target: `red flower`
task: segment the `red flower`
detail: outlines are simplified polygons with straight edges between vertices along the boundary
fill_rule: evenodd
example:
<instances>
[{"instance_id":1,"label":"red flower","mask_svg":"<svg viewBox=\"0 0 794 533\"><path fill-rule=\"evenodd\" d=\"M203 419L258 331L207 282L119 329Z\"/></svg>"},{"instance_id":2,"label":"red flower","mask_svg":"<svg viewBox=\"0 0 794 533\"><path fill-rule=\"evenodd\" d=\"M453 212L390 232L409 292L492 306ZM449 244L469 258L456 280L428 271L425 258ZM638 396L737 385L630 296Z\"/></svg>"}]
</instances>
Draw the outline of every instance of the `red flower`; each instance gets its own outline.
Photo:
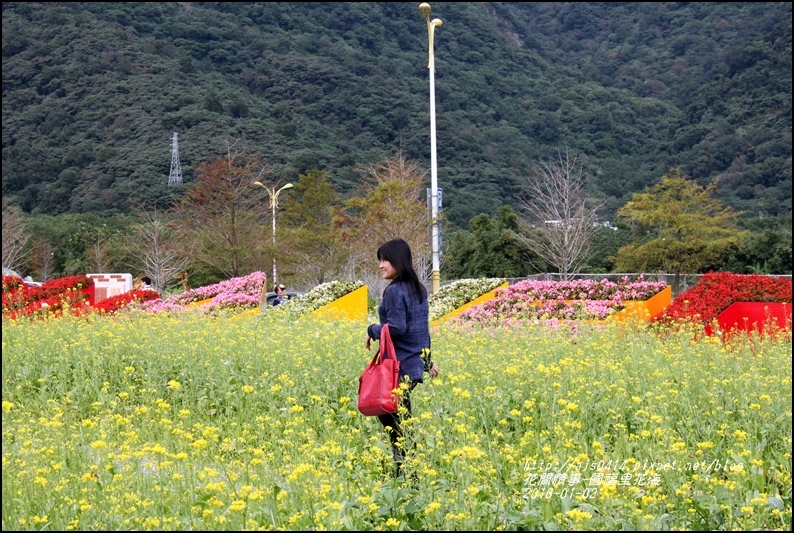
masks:
<instances>
[{"instance_id":1,"label":"red flower","mask_svg":"<svg viewBox=\"0 0 794 533\"><path fill-rule=\"evenodd\" d=\"M23 281L21 277L10 275L2 275L2 291L5 296L6 291L7 292L20 287L23 286Z\"/></svg>"},{"instance_id":2,"label":"red flower","mask_svg":"<svg viewBox=\"0 0 794 533\"><path fill-rule=\"evenodd\" d=\"M28 287L23 284L19 285L14 276L3 276L3 315L13 319L24 316L43 316L51 313L62 314L64 306L68 305L73 314L78 315L83 314L88 307L87 295L80 290L85 287L93 285L94 281L83 274L59 278L45 282L39 287ZM17 278L21 284L21 279Z\"/></svg>"},{"instance_id":3,"label":"red flower","mask_svg":"<svg viewBox=\"0 0 794 533\"><path fill-rule=\"evenodd\" d=\"M709 272L700 278L695 285L677 296L670 306L653 321L665 323L681 320L687 320L705 324L709 323L734 302L767 302L790 303L792 299L792 279L757 275L742 275L725 272Z\"/></svg>"},{"instance_id":4,"label":"red flower","mask_svg":"<svg viewBox=\"0 0 794 533\"><path fill-rule=\"evenodd\" d=\"M159 296L156 292L149 290L134 290L105 299L95 305L93 309L109 314L111 314L133 302L141 302L159 298Z\"/></svg>"}]
</instances>

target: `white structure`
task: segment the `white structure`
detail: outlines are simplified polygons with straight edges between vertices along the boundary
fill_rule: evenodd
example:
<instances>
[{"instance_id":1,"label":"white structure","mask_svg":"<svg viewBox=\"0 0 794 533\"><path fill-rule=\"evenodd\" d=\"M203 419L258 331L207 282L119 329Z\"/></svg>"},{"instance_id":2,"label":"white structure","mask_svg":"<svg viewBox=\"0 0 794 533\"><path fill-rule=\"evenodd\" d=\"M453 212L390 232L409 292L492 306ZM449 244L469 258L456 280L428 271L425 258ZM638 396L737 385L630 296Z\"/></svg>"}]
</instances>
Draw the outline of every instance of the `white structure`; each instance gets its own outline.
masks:
<instances>
[{"instance_id":1,"label":"white structure","mask_svg":"<svg viewBox=\"0 0 794 533\"><path fill-rule=\"evenodd\" d=\"M132 275L128 273L93 273L86 276L94 280L95 294L95 303L111 297L126 293L132 290L133 280Z\"/></svg>"},{"instance_id":2,"label":"white structure","mask_svg":"<svg viewBox=\"0 0 794 533\"><path fill-rule=\"evenodd\" d=\"M178 147L178 133L174 131L172 139L172 157L168 185L175 185L184 183L183 182L180 161Z\"/></svg>"}]
</instances>

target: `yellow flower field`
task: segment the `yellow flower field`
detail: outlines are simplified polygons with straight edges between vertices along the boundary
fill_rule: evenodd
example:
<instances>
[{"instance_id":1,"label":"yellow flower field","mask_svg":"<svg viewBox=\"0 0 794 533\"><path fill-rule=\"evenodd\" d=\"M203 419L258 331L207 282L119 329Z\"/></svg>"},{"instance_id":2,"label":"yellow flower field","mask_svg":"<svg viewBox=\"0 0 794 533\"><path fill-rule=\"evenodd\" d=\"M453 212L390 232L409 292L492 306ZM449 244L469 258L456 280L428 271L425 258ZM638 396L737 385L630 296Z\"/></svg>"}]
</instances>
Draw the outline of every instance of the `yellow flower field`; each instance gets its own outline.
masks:
<instances>
[{"instance_id":1,"label":"yellow flower field","mask_svg":"<svg viewBox=\"0 0 794 533\"><path fill-rule=\"evenodd\" d=\"M792 529L791 339L750 338L723 345L717 338L695 341L691 331L661 336L620 326L579 325L576 329L532 326L519 330L454 330L447 326L433 330L433 356L442 373L414 390L406 480L393 478L391 450L379 422L356 412L358 375L372 356L364 349L365 323L293 321L279 312L256 316L141 316L3 323L2 522L3 530L238 529L514 530L519 529Z\"/></svg>"}]
</instances>

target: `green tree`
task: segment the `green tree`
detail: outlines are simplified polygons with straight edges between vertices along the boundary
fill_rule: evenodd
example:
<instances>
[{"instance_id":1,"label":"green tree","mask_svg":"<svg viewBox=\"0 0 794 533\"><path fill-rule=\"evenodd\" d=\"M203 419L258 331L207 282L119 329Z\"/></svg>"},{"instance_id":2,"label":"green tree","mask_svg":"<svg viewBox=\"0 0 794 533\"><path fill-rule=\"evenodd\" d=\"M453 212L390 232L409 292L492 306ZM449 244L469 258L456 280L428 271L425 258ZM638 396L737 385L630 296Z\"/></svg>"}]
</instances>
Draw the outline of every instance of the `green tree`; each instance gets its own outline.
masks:
<instances>
[{"instance_id":1,"label":"green tree","mask_svg":"<svg viewBox=\"0 0 794 533\"><path fill-rule=\"evenodd\" d=\"M280 234L277 255L281 264L280 269L280 276L290 280L293 285L311 287L325 282L341 274L341 269L347 254L339 232L335 231L335 219L340 215L342 200L336 186L332 183L328 172L313 169L300 176L294 187L283 203L283 230Z\"/></svg>"},{"instance_id":2,"label":"green tree","mask_svg":"<svg viewBox=\"0 0 794 533\"><path fill-rule=\"evenodd\" d=\"M742 240L748 232L739 231L735 225L735 218L738 214L714 198L716 181L703 188L687 177L677 168L673 168L656 185L646 188L645 192L634 194L629 202L618 211L618 215L645 230L648 241L643 243L626 245L618 251L615 267L618 271L638 271L661 270L675 273L673 291L677 290L680 273L699 273L716 262L724 251Z\"/></svg>"},{"instance_id":3,"label":"green tree","mask_svg":"<svg viewBox=\"0 0 794 533\"><path fill-rule=\"evenodd\" d=\"M792 230L785 231L768 228L759 232L754 231L735 245L730 247L722 256L717 266L720 269L738 273L771 274L792 274Z\"/></svg>"},{"instance_id":4,"label":"green tree","mask_svg":"<svg viewBox=\"0 0 794 533\"><path fill-rule=\"evenodd\" d=\"M476 278L487 277L523 277L538 271L537 265L544 263L516 236L522 231L516 214L510 206L504 204L492 218L484 213L474 217L470 222L470 231L462 230L453 231L445 243L445 251L442 272L444 279Z\"/></svg>"},{"instance_id":5,"label":"green tree","mask_svg":"<svg viewBox=\"0 0 794 533\"><path fill-rule=\"evenodd\" d=\"M30 270L38 273L41 279L45 279L80 273L103 272L125 272L126 264L119 242L123 242L129 223L129 217L124 215L104 216L97 213L83 213L85 214L36 215L29 218L31 235L36 251L31 258Z\"/></svg>"}]
</instances>

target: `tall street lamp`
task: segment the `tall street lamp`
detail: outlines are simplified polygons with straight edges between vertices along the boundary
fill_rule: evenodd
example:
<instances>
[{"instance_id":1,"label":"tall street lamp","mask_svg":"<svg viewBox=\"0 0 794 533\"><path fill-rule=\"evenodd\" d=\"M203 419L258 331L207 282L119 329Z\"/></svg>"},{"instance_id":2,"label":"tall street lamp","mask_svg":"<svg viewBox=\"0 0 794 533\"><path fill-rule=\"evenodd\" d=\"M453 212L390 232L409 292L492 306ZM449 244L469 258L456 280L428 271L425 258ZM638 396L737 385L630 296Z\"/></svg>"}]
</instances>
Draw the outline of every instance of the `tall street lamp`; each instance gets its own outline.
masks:
<instances>
[{"instance_id":1,"label":"tall street lamp","mask_svg":"<svg viewBox=\"0 0 794 533\"><path fill-rule=\"evenodd\" d=\"M435 27L440 27L443 22L439 19L430 20L431 6L425 2L419 5L419 11L425 18L427 23L429 42L429 61L430 99L431 156L431 212L432 234L432 278L433 294L437 293L440 287L440 269L438 207L437 166L436 143L436 128L435 113L434 56L433 47Z\"/></svg>"},{"instance_id":2,"label":"tall street lamp","mask_svg":"<svg viewBox=\"0 0 794 533\"><path fill-rule=\"evenodd\" d=\"M293 184L289 182L277 190L275 190L275 187L271 189L267 187L259 181L255 181L254 184L266 190L269 196L272 213L272 233L273 255L273 284L277 284L276 255L277 252L276 247L276 211L278 204L278 194L285 189L292 188Z\"/></svg>"}]
</instances>

